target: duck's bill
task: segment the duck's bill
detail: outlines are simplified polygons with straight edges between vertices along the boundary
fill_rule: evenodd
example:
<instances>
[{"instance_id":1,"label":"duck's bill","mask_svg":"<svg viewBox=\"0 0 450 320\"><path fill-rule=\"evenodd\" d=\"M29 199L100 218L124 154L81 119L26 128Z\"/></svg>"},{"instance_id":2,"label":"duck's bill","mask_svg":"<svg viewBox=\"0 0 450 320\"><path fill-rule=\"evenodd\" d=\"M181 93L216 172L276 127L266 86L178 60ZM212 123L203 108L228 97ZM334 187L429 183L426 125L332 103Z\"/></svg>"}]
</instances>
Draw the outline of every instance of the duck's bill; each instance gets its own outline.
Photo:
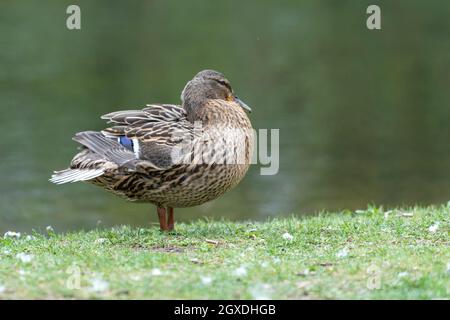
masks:
<instances>
[{"instance_id":1,"label":"duck's bill","mask_svg":"<svg viewBox=\"0 0 450 320\"><path fill-rule=\"evenodd\" d=\"M235 100L241 107L249 112L252 112L251 108L241 100L237 97L235 97Z\"/></svg>"}]
</instances>

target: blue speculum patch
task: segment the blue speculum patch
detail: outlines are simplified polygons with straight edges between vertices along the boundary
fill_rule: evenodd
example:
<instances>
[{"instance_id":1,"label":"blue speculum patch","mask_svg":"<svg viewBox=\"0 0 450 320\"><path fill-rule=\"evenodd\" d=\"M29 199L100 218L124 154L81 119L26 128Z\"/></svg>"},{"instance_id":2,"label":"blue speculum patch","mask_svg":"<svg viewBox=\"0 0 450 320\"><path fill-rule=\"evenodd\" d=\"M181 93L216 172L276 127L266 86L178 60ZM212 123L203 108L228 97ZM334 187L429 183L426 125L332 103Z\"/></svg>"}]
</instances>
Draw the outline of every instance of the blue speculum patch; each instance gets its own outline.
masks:
<instances>
[{"instance_id":1,"label":"blue speculum patch","mask_svg":"<svg viewBox=\"0 0 450 320\"><path fill-rule=\"evenodd\" d=\"M133 145L133 141L127 137L123 136L121 136L118 138L118 142L126 148L130 150L130 151L134 151Z\"/></svg>"}]
</instances>

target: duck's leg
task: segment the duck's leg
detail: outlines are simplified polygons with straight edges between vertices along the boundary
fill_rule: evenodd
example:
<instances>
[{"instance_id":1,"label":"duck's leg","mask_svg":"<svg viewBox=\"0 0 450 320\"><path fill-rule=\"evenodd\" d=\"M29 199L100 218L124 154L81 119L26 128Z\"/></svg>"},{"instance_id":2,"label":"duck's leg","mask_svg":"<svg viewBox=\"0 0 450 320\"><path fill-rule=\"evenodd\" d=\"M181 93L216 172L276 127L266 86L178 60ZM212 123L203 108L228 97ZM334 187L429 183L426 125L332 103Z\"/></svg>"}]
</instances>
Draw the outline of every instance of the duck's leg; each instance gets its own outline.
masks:
<instances>
[{"instance_id":1,"label":"duck's leg","mask_svg":"<svg viewBox=\"0 0 450 320\"><path fill-rule=\"evenodd\" d=\"M168 207L168 215L167 226L169 231L175 230L174 229L174 222L175 224L174 217L174 208L172 207Z\"/></svg>"},{"instance_id":2,"label":"duck's leg","mask_svg":"<svg viewBox=\"0 0 450 320\"><path fill-rule=\"evenodd\" d=\"M160 226L161 231L168 231L166 216L166 209L163 207L157 207L157 211L159 220Z\"/></svg>"}]
</instances>

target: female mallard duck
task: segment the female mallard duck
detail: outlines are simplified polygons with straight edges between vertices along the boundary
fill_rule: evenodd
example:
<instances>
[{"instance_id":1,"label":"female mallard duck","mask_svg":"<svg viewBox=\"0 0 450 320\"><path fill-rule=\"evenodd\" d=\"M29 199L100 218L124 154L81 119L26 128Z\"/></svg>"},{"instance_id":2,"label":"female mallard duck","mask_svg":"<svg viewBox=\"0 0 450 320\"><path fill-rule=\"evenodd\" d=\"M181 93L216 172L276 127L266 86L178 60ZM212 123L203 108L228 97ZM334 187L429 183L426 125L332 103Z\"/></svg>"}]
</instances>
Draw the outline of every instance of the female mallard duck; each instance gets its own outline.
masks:
<instances>
[{"instance_id":1,"label":"female mallard duck","mask_svg":"<svg viewBox=\"0 0 450 320\"><path fill-rule=\"evenodd\" d=\"M70 182L87 181L132 201L148 202L156 205L161 230L169 231L174 229L173 208L195 206L217 198L238 184L248 170L253 148L253 133L251 123L243 109L251 111L249 107L234 95L229 82L221 73L211 70L206 70L198 73L184 88L181 95L182 105L159 104L149 105L141 110L130 110L113 112L101 117L113 125L100 132L89 131L77 133L73 139L82 145L81 150L73 159L68 169L55 172L50 181L59 184ZM169 215L166 221L166 207Z\"/></svg>"}]
</instances>

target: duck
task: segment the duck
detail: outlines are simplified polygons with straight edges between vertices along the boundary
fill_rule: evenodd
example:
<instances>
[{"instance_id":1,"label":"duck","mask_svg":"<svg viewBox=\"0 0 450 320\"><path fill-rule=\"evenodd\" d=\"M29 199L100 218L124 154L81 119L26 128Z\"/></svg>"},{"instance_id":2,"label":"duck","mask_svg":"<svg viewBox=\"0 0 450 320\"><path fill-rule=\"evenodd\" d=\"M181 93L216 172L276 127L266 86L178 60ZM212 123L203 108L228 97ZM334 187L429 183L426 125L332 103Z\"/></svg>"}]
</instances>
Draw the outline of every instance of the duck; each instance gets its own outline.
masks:
<instances>
[{"instance_id":1,"label":"duck","mask_svg":"<svg viewBox=\"0 0 450 320\"><path fill-rule=\"evenodd\" d=\"M254 141L254 130L247 114L251 112L251 108L235 95L229 80L220 72L213 70L203 70L196 74L185 86L181 94L181 104L148 104L142 109L117 111L101 116L110 126L100 131L85 131L76 133L73 138L79 145L79 152L73 157L68 168L54 172L49 181L57 184L85 182L98 186L129 201L149 203L155 205L161 231L174 231L174 208L180 208L196 206L218 198L239 184L248 171L252 157Z\"/></svg>"}]
</instances>

